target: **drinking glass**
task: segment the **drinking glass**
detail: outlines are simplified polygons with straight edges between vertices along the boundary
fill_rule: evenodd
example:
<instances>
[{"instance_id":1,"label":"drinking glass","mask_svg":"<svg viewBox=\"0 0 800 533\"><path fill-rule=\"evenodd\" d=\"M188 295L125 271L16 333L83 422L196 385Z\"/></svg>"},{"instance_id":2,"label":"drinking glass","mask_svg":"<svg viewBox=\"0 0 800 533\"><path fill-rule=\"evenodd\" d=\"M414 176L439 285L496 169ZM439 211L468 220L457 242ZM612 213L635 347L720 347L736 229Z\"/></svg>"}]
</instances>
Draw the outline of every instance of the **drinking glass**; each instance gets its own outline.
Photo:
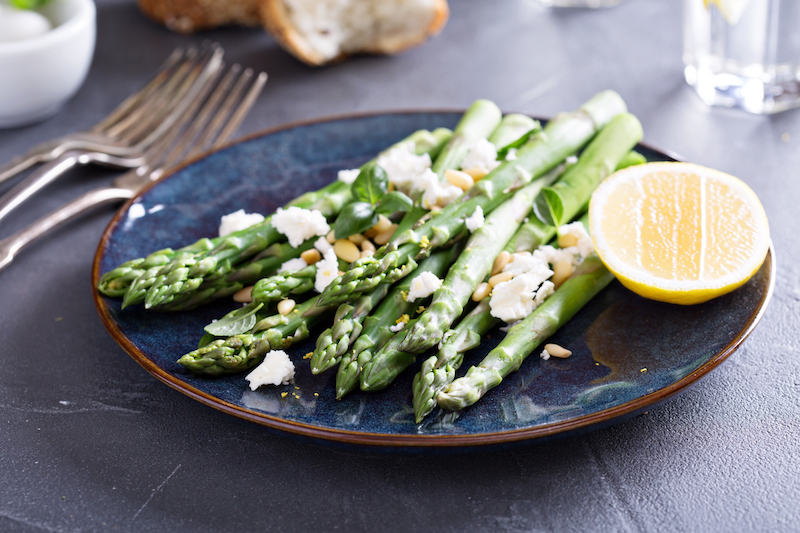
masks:
<instances>
[{"instance_id":1,"label":"drinking glass","mask_svg":"<svg viewBox=\"0 0 800 533\"><path fill-rule=\"evenodd\" d=\"M684 0L684 50L685 78L706 104L739 108L757 114L769 114L800 106L800 0Z\"/></svg>"}]
</instances>

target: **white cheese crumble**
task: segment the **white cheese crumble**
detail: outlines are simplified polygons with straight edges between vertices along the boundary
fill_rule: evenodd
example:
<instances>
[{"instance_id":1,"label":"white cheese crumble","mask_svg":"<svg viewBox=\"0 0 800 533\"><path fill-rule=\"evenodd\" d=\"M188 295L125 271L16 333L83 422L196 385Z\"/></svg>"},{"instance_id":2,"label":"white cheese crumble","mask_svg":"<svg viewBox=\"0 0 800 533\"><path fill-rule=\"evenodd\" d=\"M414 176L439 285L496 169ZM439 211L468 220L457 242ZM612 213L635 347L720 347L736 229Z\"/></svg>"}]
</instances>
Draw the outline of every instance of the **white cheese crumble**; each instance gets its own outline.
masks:
<instances>
[{"instance_id":1,"label":"white cheese crumble","mask_svg":"<svg viewBox=\"0 0 800 533\"><path fill-rule=\"evenodd\" d=\"M267 353L262 363L244 378L250 382L250 386L251 390L255 390L262 385L276 385L287 384L294 378L295 372L295 368L287 353L282 350L274 350Z\"/></svg>"},{"instance_id":2,"label":"white cheese crumble","mask_svg":"<svg viewBox=\"0 0 800 533\"><path fill-rule=\"evenodd\" d=\"M546 349L543 349L540 355L541 359L545 360L549 360L550 356L551 357L549 353Z\"/></svg>"},{"instance_id":3,"label":"white cheese crumble","mask_svg":"<svg viewBox=\"0 0 800 533\"><path fill-rule=\"evenodd\" d=\"M360 169L349 169L347 170L339 170L337 174L338 180L348 185L353 183L356 179L360 173Z\"/></svg>"},{"instance_id":4,"label":"white cheese crumble","mask_svg":"<svg viewBox=\"0 0 800 533\"><path fill-rule=\"evenodd\" d=\"M485 219L483 211L481 206L477 206L473 214L466 218L465 221L466 228L471 232L473 232L480 228L484 225Z\"/></svg>"},{"instance_id":5,"label":"white cheese crumble","mask_svg":"<svg viewBox=\"0 0 800 533\"><path fill-rule=\"evenodd\" d=\"M539 283L547 279L554 273L549 267L547 261L539 254L527 252L518 252L511 255L509 262L505 266L501 272L510 272L513 278L527 273L535 274L540 279Z\"/></svg>"},{"instance_id":6,"label":"white cheese crumble","mask_svg":"<svg viewBox=\"0 0 800 533\"><path fill-rule=\"evenodd\" d=\"M512 148L507 151L507 153L505 159L507 161L513 161L517 160L517 149L513 148Z\"/></svg>"},{"instance_id":7,"label":"white cheese crumble","mask_svg":"<svg viewBox=\"0 0 800 533\"><path fill-rule=\"evenodd\" d=\"M442 285L442 280L432 273L427 271L418 275L412 280L406 300L408 302L414 302L416 299L425 298L429 296Z\"/></svg>"},{"instance_id":8,"label":"white cheese crumble","mask_svg":"<svg viewBox=\"0 0 800 533\"><path fill-rule=\"evenodd\" d=\"M497 160L497 152L496 148L491 142L486 139L478 139L464 158L461 164L461 169L469 169L478 168L491 171L501 164Z\"/></svg>"},{"instance_id":9,"label":"white cheese crumble","mask_svg":"<svg viewBox=\"0 0 800 533\"><path fill-rule=\"evenodd\" d=\"M302 244L305 240L315 236L325 235L331 230L325 218L319 210L309 210L293 206L284 209L278 208L271 221L273 227L280 233L287 237L290 245L296 248Z\"/></svg>"},{"instance_id":10,"label":"white cheese crumble","mask_svg":"<svg viewBox=\"0 0 800 533\"><path fill-rule=\"evenodd\" d=\"M219 229L219 236L223 237L235 232L245 229L261 222L264 220L264 216L257 213L248 214L242 209L237 211L221 217Z\"/></svg>"},{"instance_id":11,"label":"white cheese crumble","mask_svg":"<svg viewBox=\"0 0 800 533\"><path fill-rule=\"evenodd\" d=\"M323 259L316 263L317 269L315 277L315 283L314 287L317 292L322 293L324 290L338 275L339 270L338 259L332 247L324 253Z\"/></svg>"},{"instance_id":12,"label":"white cheese crumble","mask_svg":"<svg viewBox=\"0 0 800 533\"><path fill-rule=\"evenodd\" d=\"M295 272L300 270L308 266L308 263L301 257L297 258L291 259L282 264L278 272L284 272L286 271L291 272Z\"/></svg>"},{"instance_id":13,"label":"white cheese crumble","mask_svg":"<svg viewBox=\"0 0 800 533\"><path fill-rule=\"evenodd\" d=\"M396 189L406 194L411 194L414 190L418 190L416 183L425 170L430 168L432 162L429 154L416 155L415 150L415 145L413 141L408 141L391 148L383 154L379 155L376 162L387 174L389 182L393 184Z\"/></svg>"},{"instance_id":14,"label":"white cheese crumble","mask_svg":"<svg viewBox=\"0 0 800 533\"><path fill-rule=\"evenodd\" d=\"M314 248L316 248L323 256L329 250L333 250L333 245L327 241L326 237L324 236L316 240L314 244Z\"/></svg>"},{"instance_id":15,"label":"white cheese crumble","mask_svg":"<svg viewBox=\"0 0 800 533\"><path fill-rule=\"evenodd\" d=\"M594 250L592 239L581 222L572 222L572 223L560 226L558 229L558 236L571 235L577 239L577 244L575 245L579 254L582 259L588 257Z\"/></svg>"},{"instance_id":16,"label":"white cheese crumble","mask_svg":"<svg viewBox=\"0 0 800 533\"><path fill-rule=\"evenodd\" d=\"M508 323L523 319L531 313L535 307L533 303L536 291L540 284L535 277L524 274L505 282L500 283L494 286L489 304L491 315Z\"/></svg>"},{"instance_id":17,"label":"white cheese crumble","mask_svg":"<svg viewBox=\"0 0 800 533\"><path fill-rule=\"evenodd\" d=\"M392 332L398 332L404 328L406 324L407 323L402 321L392 326L389 326L389 330Z\"/></svg>"},{"instance_id":18,"label":"white cheese crumble","mask_svg":"<svg viewBox=\"0 0 800 533\"><path fill-rule=\"evenodd\" d=\"M464 191L460 188L453 185L445 181L440 183L438 174L427 168L419 177L416 183L416 189L423 192L421 202L422 207L429 210L435 207L445 207L461 196Z\"/></svg>"}]
</instances>

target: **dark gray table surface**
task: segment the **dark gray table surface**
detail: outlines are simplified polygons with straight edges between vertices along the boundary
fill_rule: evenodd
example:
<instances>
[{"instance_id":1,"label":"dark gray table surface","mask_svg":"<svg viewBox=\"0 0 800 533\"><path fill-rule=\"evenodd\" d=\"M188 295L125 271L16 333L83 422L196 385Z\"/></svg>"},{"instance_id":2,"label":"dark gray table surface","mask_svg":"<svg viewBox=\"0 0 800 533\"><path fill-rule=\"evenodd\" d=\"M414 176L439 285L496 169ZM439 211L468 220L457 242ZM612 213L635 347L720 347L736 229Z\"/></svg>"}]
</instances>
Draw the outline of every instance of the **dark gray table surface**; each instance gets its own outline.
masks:
<instances>
[{"instance_id":1,"label":"dark gray table surface","mask_svg":"<svg viewBox=\"0 0 800 533\"><path fill-rule=\"evenodd\" d=\"M92 125L148 78L174 47L211 38L225 46L227 60L270 72L268 87L241 129L242 134L297 120L356 111L394 109L462 108L478 97L494 99L502 109L546 116L571 108L603 88L618 90L643 123L647 143L741 177L758 193L769 215L778 265L776 291L762 322L735 354L691 388L634 419L595 432L550 443L470 453L426 455L388 454L298 441L217 412L159 383L124 353L104 330L91 300L90 269L97 243L115 208L103 208L50 235L20 255L0 276L0 532L145 531L588 531L800 531L800 370L797 328L800 273L796 216L800 185L800 110L767 117L705 107L682 79L680 3L675 0L628 0L614 9L546 11L533 0L452 0L452 17L440 37L397 57L363 57L322 69L308 68L285 53L260 29L222 29L190 37L173 34L142 17L132 0L98 1L98 39L93 65L84 85L56 116L35 126L0 131L0 162L42 140ZM66 176L0 225L2 238L83 191L111 180L112 172L88 168Z\"/></svg>"}]
</instances>

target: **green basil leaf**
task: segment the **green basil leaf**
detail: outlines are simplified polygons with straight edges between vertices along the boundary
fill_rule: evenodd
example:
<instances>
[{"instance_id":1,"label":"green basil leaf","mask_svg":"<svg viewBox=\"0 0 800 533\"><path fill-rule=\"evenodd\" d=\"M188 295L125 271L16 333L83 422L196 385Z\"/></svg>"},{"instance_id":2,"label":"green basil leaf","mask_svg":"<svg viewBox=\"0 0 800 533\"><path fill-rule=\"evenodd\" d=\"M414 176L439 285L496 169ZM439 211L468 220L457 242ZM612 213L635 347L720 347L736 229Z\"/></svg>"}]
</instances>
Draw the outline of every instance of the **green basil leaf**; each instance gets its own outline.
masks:
<instances>
[{"instance_id":1,"label":"green basil leaf","mask_svg":"<svg viewBox=\"0 0 800 533\"><path fill-rule=\"evenodd\" d=\"M524 134L516 140L497 150L497 160L504 161L511 149L516 149L520 147L530 140L530 137L536 134L541 130L541 127L537 120L537 126Z\"/></svg>"},{"instance_id":2,"label":"green basil leaf","mask_svg":"<svg viewBox=\"0 0 800 533\"><path fill-rule=\"evenodd\" d=\"M383 168L375 164L364 166L352 185L352 192L355 200L368 203L374 205L385 195L388 189L388 176Z\"/></svg>"},{"instance_id":3,"label":"green basil leaf","mask_svg":"<svg viewBox=\"0 0 800 533\"><path fill-rule=\"evenodd\" d=\"M206 332L216 336L225 337L249 332L255 325L257 321L256 313L264 304L254 302L231 312L221 319L208 325L204 328Z\"/></svg>"},{"instance_id":4,"label":"green basil leaf","mask_svg":"<svg viewBox=\"0 0 800 533\"><path fill-rule=\"evenodd\" d=\"M367 230L376 224L378 220L378 215L371 204L366 202L356 201L348 204L343 208L336 220L335 227L335 238L340 239L346 238L352 235L357 234Z\"/></svg>"},{"instance_id":5,"label":"green basil leaf","mask_svg":"<svg viewBox=\"0 0 800 533\"><path fill-rule=\"evenodd\" d=\"M406 195L398 191L391 191L384 195L378 203L375 209L376 213L383 214L390 214L398 211L403 212L409 211L413 206L413 201Z\"/></svg>"}]
</instances>

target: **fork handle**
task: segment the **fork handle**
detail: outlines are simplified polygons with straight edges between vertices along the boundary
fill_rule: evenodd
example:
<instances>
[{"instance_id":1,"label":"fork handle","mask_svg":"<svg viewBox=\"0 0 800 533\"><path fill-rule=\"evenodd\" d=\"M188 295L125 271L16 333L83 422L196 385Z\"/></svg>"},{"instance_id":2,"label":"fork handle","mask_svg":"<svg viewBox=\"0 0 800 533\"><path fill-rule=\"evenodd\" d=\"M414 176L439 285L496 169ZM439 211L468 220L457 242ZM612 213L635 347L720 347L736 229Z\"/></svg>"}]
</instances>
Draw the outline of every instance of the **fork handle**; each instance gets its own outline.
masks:
<instances>
[{"instance_id":1,"label":"fork handle","mask_svg":"<svg viewBox=\"0 0 800 533\"><path fill-rule=\"evenodd\" d=\"M29 175L0 198L0 221L6 217L9 213L34 194L76 165L81 162L82 152L68 151L61 154Z\"/></svg>"},{"instance_id":2,"label":"fork handle","mask_svg":"<svg viewBox=\"0 0 800 533\"><path fill-rule=\"evenodd\" d=\"M0 271L13 261L14 256L23 248L52 230L63 225L82 214L86 213L95 207L109 203L130 199L134 193L128 189L109 187L104 187L89 191L47 215L41 218L22 230L0 241Z\"/></svg>"}]
</instances>

